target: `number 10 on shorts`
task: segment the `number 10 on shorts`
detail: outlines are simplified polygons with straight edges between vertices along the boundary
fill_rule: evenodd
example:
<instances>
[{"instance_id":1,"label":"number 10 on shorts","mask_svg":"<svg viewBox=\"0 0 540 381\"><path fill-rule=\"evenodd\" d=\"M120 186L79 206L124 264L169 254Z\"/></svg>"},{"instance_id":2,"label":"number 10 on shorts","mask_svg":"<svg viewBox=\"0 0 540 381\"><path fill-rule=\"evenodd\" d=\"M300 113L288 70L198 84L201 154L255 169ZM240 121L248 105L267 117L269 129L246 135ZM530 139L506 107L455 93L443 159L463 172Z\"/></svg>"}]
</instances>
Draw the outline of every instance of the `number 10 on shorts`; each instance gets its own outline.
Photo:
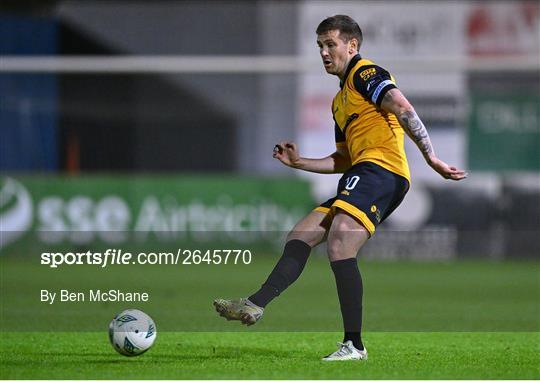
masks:
<instances>
[{"instance_id":1,"label":"number 10 on shorts","mask_svg":"<svg viewBox=\"0 0 540 381\"><path fill-rule=\"evenodd\" d=\"M346 190L350 190L354 189L360 179L360 177L358 176L351 176L353 177L348 177L345 181L346 183L345 188Z\"/></svg>"}]
</instances>

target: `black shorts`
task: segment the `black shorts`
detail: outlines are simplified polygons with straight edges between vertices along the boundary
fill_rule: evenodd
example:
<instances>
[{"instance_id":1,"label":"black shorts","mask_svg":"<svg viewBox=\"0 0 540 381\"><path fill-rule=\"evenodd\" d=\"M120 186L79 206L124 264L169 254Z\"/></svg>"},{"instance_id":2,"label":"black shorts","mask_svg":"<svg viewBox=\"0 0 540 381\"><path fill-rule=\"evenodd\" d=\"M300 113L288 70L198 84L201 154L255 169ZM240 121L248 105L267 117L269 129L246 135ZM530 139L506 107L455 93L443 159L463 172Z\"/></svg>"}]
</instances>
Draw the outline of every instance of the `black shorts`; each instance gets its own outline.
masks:
<instances>
[{"instance_id":1,"label":"black shorts","mask_svg":"<svg viewBox=\"0 0 540 381\"><path fill-rule=\"evenodd\" d=\"M376 226L386 219L399 205L404 198L409 188L409 181L405 178L371 162L361 162L351 167L340 179L337 188L337 195L323 203L314 210L326 213L335 213L336 208L343 210L360 221L370 234L374 234Z\"/></svg>"}]
</instances>

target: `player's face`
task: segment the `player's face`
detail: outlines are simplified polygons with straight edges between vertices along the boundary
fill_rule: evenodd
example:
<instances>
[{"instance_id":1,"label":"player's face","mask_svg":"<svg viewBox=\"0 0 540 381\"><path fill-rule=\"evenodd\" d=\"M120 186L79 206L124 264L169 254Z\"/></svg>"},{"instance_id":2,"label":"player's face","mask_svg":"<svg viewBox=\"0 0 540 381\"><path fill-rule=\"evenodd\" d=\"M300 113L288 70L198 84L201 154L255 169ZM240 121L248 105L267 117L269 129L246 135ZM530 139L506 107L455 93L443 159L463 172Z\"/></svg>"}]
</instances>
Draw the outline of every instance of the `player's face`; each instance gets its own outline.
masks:
<instances>
[{"instance_id":1,"label":"player's face","mask_svg":"<svg viewBox=\"0 0 540 381\"><path fill-rule=\"evenodd\" d=\"M340 32L337 30L333 30L318 36L317 41L324 67L327 73L339 76L342 80L350 60L356 53L356 48L353 44L354 39L345 43L339 36Z\"/></svg>"}]
</instances>

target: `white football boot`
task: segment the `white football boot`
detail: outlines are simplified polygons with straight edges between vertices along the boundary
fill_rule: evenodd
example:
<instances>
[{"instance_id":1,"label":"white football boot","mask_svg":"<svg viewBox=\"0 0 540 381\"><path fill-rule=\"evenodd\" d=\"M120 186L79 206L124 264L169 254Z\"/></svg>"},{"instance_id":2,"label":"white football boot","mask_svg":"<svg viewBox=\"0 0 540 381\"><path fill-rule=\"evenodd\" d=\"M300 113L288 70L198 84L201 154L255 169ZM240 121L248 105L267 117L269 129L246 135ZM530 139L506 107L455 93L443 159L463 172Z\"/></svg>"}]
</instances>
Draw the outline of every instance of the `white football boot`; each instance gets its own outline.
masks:
<instances>
[{"instance_id":1,"label":"white football boot","mask_svg":"<svg viewBox=\"0 0 540 381\"><path fill-rule=\"evenodd\" d=\"M255 324L262 316L265 309L256 305L246 298L240 298L242 299L232 300L218 299L214 300L213 304L217 312L228 320L240 320L242 324L251 325Z\"/></svg>"},{"instance_id":2,"label":"white football boot","mask_svg":"<svg viewBox=\"0 0 540 381\"><path fill-rule=\"evenodd\" d=\"M353 342L349 340L344 343L337 343L338 347L337 351L322 358L323 361L337 361L360 360L367 360L368 354L366 349L360 350L354 347Z\"/></svg>"}]
</instances>

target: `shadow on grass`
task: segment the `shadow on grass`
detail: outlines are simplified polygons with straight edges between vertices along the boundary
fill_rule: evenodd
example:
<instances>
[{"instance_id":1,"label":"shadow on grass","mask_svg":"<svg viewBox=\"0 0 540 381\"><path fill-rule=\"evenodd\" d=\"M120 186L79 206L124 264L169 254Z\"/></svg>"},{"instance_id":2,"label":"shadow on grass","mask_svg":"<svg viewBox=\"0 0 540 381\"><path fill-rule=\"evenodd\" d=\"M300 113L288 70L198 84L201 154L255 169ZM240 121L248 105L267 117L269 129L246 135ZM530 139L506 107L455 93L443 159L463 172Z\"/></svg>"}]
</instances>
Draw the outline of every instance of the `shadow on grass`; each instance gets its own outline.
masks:
<instances>
[{"instance_id":1,"label":"shadow on grass","mask_svg":"<svg viewBox=\"0 0 540 381\"><path fill-rule=\"evenodd\" d=\"M242 360L259 361L271 359L291 359L301 357L298 351L284 350L275 350L257 347L248 348L244 347L222 346L214 346L206 348L199 346L182 345L175 353L149 352L139 356L128 357L112 352L99 352L67 353L63 351L53 351L32 353L28 353L32 360L28 362L28 357L15 360L13 359L3 359L2 362L5 366L13 365L20 366L29 366L43 364L72 364L78 361L87 364L126 364L136 362L142 364L146 364L159 360L160 363L171 363L179 361L188 361L194 363L201 362L201 367L204 360Z\"/></svg>"}]
</instances>

